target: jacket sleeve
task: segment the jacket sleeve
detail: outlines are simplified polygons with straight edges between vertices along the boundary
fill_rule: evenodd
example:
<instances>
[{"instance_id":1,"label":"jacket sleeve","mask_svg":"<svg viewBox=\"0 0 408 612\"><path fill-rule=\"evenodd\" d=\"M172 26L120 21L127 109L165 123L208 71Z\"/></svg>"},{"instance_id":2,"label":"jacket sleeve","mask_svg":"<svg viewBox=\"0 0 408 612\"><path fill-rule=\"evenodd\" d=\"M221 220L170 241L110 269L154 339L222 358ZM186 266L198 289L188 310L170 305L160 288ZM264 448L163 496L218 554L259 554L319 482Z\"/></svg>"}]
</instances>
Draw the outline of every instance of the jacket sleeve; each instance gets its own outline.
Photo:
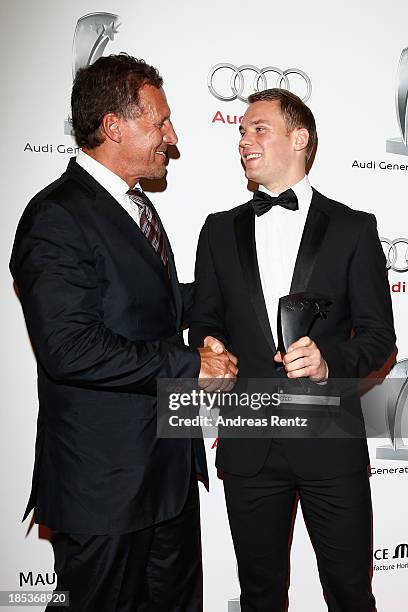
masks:
<instances>
[{"instance_id":1,"label":"jacket sleeve","mask_svg":"<svg viewBox=\"0 0 408 612\"><path fill-rule=\"evenodd\" d=\"M201 231L198 244L195 269L195 293L193 310L189 333L189 344L194 347L202 346L205 337L210 335L220 340L228 347L228 337L224 325L224 304L211 252L209 237L209 227L211 216L209 216L206 221Z\"/></svg>"},{"instance_id":2,"label":"jacket sleeve","mask_svg":"<svg viewBox=\"0 0 408 612\"><path fill-rule=\"evenodd\" d=\"M191 321L194 298L195 285L193 281L193 283L179 283L180 292L182 297L183 307L183 321L182 325L183 329L187 329L190 325Z\"/></svg>"},{"instance_id":3,"label":"jacket sleeve","mask_svg":"<svg viewBox=\"0 0 408 612\"><path fill-rule=\"evenodd\" d=\"M348 279L348 288L349 304L353 329L353 336L346 341L334 344L329 343L323 343L319 347L329 367L329 376L333 378L361 378L382 367L394 350L396 338L394 328L392 307L385 258L376 228L376 220L374 215L367 215L359 237L353 257L350 264Z\"/></svg>"},{"instance_id":4,"label":"jacket sleeve","mask_svg":"<svg viewBox=\"0 0 408 612\"><path fill-rule=\"evenodd\" d=\"M114 332L105 325L101 293L95 272L92 250L78 224L66 209L52 201L43 200L33 206L23 216L17 231L10 266L20 297L28 330L37 358L49 376L56 381L81 385L104 388L126 387L146 393L156 393L156 377L197 377L200 368L198 352L186 347L163 341L132 341Z\"/></svg>"}]
</instances>

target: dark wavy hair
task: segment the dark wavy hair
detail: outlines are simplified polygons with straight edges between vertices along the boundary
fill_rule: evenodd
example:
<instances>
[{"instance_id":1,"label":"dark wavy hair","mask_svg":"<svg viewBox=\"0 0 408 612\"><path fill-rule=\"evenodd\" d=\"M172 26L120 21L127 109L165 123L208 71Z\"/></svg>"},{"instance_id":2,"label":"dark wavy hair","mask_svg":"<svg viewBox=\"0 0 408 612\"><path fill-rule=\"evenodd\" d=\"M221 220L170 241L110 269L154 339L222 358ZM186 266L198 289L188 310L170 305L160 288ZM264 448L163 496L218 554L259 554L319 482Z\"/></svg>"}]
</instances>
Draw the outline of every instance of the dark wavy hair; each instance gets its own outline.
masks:
<instances>
[{"instance_id":1,"label":"dark wavy hair","mask_svg":"<svg viewBox=\"0 0 408 612\"><path fill-rule=\"evenodd\" d=\"M71 98L72 123L75 136L78 146L91 149L100 145L104 140L101 130L102 119L107 113L112 112L123 118L129 119L134 117L137 112L141 110L139 106L139 91L146 83L160 89L164 81L155 67L148 64L143 60L122 53L99 58L94 64L79 70L74 80Z\"/></svg>"},{"instance_id":2,"label":"dark wavy hair","mask_svg":"<svg viewBox=\"0 0 408 612\"><path fill-rule=\"evenodd\" d=\"M308 130L309 138L306 150L306 161L309 159L317 142L317 134L315 120L312 112L308 106L297 96L288 90L275 88L272 88L252 94L248 97L248 103L253 103L259 101L279 101L282 115L289 133L298 128L304 128Z\"/></svg>"}]
</instances>

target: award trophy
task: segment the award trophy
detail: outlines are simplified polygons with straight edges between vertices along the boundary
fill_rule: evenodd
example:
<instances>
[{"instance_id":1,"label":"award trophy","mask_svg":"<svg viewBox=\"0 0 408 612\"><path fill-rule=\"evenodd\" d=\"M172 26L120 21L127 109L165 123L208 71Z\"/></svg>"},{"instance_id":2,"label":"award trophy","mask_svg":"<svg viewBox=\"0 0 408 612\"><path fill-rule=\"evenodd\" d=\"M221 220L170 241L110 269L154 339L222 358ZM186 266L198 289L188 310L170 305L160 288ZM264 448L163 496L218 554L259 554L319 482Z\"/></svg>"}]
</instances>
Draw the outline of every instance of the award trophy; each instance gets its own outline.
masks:
<instances>
[{"instance_id":1,"label":"award trophy","mask_svg":"<svg viewBox=\"0 0 408 612\"><path fill-rule=\"evenodd\" d=\"M328 298L322 295L309 293L299 293L285 296L279 298L278 315L278 345L277 349L282 353L286 353L289 346L300 338L309 335L313 325L318 318L327 318L327 313L329 308L332 303Z\"/></svg>"},{"instance_id":2,"label":"award trophy","mask_svg":"<svg viewBox=\"0 0 408 612\"><path fill-rule=\"evenodd\" d=\"M298 293L284 296L279 299L278 314L278 343L277 350L284 354L292 343L304 336L308 336L317 318L327 318L327 314L332 301L323 295L310 293ZM335 414L326 412L327 407L332 407L336 412L340 404L340 397L336 391L336 395L329 395L328 391L334 391L332 383L330 386L325 385L320 387L306 378L299 378L281 383L281 405L288 404L296 405L298 410L303 405L307 409L312 409L311 417L316 410L320 410L329 417Z\"/></svg>"},{"instance_id":3,"label":"award trophy","mask_svg":"<svg viewBox=\"0 0 408 612\"><path fill-rule=\"evenodd\" d=\"M397 384L392 386L392 393L389 394L387 401L386 418L390 441L388 445L377 447L376 454L377 459L388 460L403 460L408 461L408 446L404 444L404 439L402 431L402 421L405 406L408 400L408 359L403 359L396 364L388 375L386 379L396 379Z\"/></svg>"},{"instance_id":4,"label":"award trophy","mask_svg":"<svg viewBox=\"0 0 408 612\"><path fill-rule=\"evenodd\" d=\"M397 119L401 136L396 138L390 138L386 140L386 152L404 155L408 155L408 69L408 46L401 53L398 69L395 99Z\"/></svg>"},{"instance_id":5,"label":"award trophy","mask_svg":"<svg viewBox=\"0 0 408 612\"><path fill-rule=\"evenodd\" d=\"M72 71L74 79L78 70L92 64L101 57L109 41L114 39L115 34L118 32L119 22L119 16L109 13L100 12L98 13L92 13L81 17L77 23L73 41L73 56ZM64 124L64 133L68 135L72 135L72 125L69 117Z\"/></svg>"}]
</instances>

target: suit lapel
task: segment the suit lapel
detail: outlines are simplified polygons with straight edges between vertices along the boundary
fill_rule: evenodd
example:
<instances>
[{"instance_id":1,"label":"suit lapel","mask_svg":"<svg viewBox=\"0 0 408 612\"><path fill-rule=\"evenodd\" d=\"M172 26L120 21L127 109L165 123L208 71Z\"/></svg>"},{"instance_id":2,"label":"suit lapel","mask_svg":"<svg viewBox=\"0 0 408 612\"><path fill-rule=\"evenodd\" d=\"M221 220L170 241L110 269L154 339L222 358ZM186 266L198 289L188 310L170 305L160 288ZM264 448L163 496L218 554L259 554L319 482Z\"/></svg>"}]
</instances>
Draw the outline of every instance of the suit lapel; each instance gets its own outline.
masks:
<instances>
[{"instance_id":1,"label":"suit lapel","mask_svg":"<svg viewBox=\"0 0 408 612\"><path fill-rule=\"evenodd\" d=\"M168 255L169 277L168 277L167 273L158 256L154 253L153 253L165 273L167 280L170 280L173 296L176 308L177 318L177 329L181 328L183 312L182 296L181 295L174 257L168 237L157 211L148 197L148 201L157 219L163 234L166 250Z\"/></svg>"},{"instance_id":2,"label":"suit lapel","mask_svg":"<svg viewBox=\"0 0 408 612\"><path fill-rule=\"evenodd\" d=\"M234 220L235 228L235 233L239 257L244 278L249 292L250 298L262 330L269 345L273 353L277 353L271 329L263 293L258 264L256 251L255 234L255 215L251 205L249 204L246 208L236 216Z\"/></svg>"},{"instance_id":3,"label":"suit lapel","mask_svg":"<svg viewBox=\"0 0 408 612\"><path fill-rule=\"evenodd\" d=\"M323 242L329 224L330 218L319 206L319 202L322 196L313 189L313 194L305 224L299 248L293 273L290 291L291 294L306 291L310 281L315 266L319 251Z\"/></svg>"},{"instance_id":4,"label":"suit lapel","mask_svg":"<svg viewBox=\"0 0 408 612\"><path fill-rule=\"evenodd\" d=\"M235 217L235 234L242 271L257 318L268 343L275 354L276 350L263 293L258 264L255 239L255 215L249 202L245 209ZM330 219L319 204L323 197L313 189L313 196L305 224L292 278L290 293L297 293L306 291L313 273L318 255L329 225Z\"/></svg>"},{"instance_id":5,"label":"suit lapel","mask_svg":"<svg viewBox=\"0 0 408 612\"><path fill-rule=\"evenodd\" d=\"M142 233L138 225L115 199L88 173L73 160L71 159L67 172L89 188L92 188L96 210L100 211L109 221L113 225L117 227L125 239L127 244L137 251L154 270L168 287L173 296L177 309L177 316L181 318L181 300L176 273L173 256L168 240L156 210L149 200L163 232L169 256L169 265L170 279L166 270L157 254Z\"/></svg>"},{"instance_id":6,"label":"suit lapel","mask_svg":"<svg viewBox=\"0 0 408 612\"><path fill-rule=\"evenodd\" d=\"M96 205L110 221L113 224L118 228L128 243L139 252L149 265L152 266L165 282L169 284L169 278L165 269L160 259L146 238L142 233L138 225L118 202L104 190L102 192L98 192L96 200Z\"/></svg>"}]
</instances>

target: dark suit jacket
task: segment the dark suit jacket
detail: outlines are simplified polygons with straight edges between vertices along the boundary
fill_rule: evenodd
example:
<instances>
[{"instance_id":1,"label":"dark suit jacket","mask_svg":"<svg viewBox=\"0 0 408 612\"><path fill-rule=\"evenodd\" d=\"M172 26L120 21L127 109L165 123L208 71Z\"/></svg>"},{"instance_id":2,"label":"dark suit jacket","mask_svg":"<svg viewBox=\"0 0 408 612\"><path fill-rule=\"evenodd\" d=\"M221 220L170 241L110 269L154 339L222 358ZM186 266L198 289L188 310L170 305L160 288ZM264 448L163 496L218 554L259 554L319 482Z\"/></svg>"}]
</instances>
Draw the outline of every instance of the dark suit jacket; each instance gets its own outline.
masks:
<instances>
[{"instance_id":1,"label":"dark suit jacket","mask_svg":"<svg viewBox=\"0 0 408 612\"><path fill-rule=\"evenodd\" d=\"M35 196L24 211L17 230L10 265L19 293L28 329L38 364L39 417L32 491L26 513L34 506L36 520L60 531L99 534L134 531L175 516L180 512L187 494L191 470L192 445L190 440L156 439L156 382L158 377L197 377L200 367L199 352L183 345L181 330L184 317L191 314L192 286L178 283L172 252L167 239L170 276L134 221L108 192L72 159L62 177ZM205 454L202 442L194 443L198 470L206 476Z\"/></svg>"},{"instance_id":2,"label":"dark suit jacket","mask_svg":"<svg viewBox=\"0 0 408 612\"><path fill-rule=\"evenodd\" d=\"M318 319L310 333L328 363L330 378L362 378L382 366L394 349L395 341L392 311L384 255L377 235L375 216L357 211L331 200L314 190L297 257L290 292L312 291L330 296L333 302L327 319ZM224 341L230 350L239 357L240 378L265 378L282 377L282 371L277 369L272 358L276 351L265 304L257 262L255 239L255 216L250 202L231 210L209 216L201 232L196 260L196 292L192 323L190 327L190 345L199 346L206 335L212 335ZM281 441L294 470L306 477L338 475L359 469L368 463L366 439L286 439ZM255 474L263 466L270 444L269 439L221 439L218 444L217 465L225 471L245 475Z\"/></svg>"}]
</instances>

